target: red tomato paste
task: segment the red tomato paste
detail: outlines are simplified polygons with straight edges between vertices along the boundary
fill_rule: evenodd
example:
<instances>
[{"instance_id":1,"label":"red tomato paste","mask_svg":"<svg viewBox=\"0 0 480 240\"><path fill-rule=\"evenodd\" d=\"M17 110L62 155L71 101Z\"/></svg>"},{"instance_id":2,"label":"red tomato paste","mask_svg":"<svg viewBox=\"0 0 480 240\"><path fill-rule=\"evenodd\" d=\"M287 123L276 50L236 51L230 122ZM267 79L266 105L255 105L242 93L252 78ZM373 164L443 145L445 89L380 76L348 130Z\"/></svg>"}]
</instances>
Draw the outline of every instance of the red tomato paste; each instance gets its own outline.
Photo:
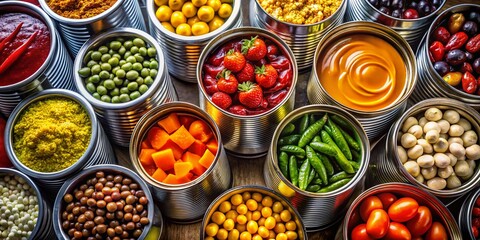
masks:
<instances>
[{"instance_id":1,"label":"red tomato paste","mask_svg":"<svg viewBox=\"0 0 480 240\"><path fill-rule=\"evenodd\" d=\"M21 13L9 13L5 14L0 14L0 42L13 33L17 26L21 23L24 23L17 35L0 50L0 66L10 57L12 57L12 53L22 45L31 36L38 30L38 34L23 54L11 65L4 72L0 74L0 86L8 86L20 82L35 73L42 65L46 59L50 51L50 46L51 42L49 30L45 23L38 19L27 14Z\"/></svg>"}]
</instances>

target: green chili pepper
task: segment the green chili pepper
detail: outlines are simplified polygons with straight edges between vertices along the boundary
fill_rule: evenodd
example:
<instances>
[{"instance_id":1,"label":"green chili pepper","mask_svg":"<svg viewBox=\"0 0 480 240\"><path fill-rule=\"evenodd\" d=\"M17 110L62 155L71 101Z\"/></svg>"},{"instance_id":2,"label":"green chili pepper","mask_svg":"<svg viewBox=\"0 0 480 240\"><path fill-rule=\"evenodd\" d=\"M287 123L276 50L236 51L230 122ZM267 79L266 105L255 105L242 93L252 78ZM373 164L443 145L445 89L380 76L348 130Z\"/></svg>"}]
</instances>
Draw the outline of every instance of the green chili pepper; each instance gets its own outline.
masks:
<instances>
[{"instance_id":1,"label":"green chili pepper","mask_svg":"<svg viewBox=\"0 0 480 240\"><path fill-rule=\"evenodd\" d=\"M321 137L318 135L317 135L311 140L311 144L313 142L321 142Z\"/></svg>"},{"instance_id":2,"label":"green chili pepper","mask_svg":"<svg viewBox=\"0 0 480 240\"><path fill-rule=\"evenodd\" d=\"M347 142L339 129L339 127L332 121L327 121L328 126L331 128L332 132L332 137L335 142L340 149L348 160L352 160L352 155L349 147Z\"/></svg>"},{"instance_id":3,"label":"green chili pepper","mask_svg":"<svg viewBox=\"0 0 480 240\"><path fill-rule=\"evenodd\" d=\"M362 155L356 151L354 150L350 151L352 152L352 156L354 161L359 162L361 161Z\"/></svg>"},{"instance_id":4,"label":"green chili pepper","mask_svg":"<svg viewBox=\"0 0 480 240\"><path fill-rule=\"evenodd\" d=\"M317 174L314 168L311 168L309 175L307 179L306 185L309 186L307 185L311 185L310 184L317 175Z\"/></svg>"},{"instance_id":5,"label":"green chili pepper","mask_svg":"<svg viewBox=\"0 0 480 240\"><path fill-rule=\"evenodd\" d=\"M279 159L278 161L279 167L283 175L287 178L288 178L288 155L287 153L282 151L283 152L280 152L278 159Z\"/></svg>"},{"instance_id":6,"label":"green chili pepper","mask_svg":"<svg viewBox=\"0 0 480 240\"><path fill-rule=\"evenodd\" d=\"M311 147L307 145L306 148L306 154L307 158L312 166L319 175L319 176L323 183L328 184L327 173L325 168L322 162L318 157L312 147Z\"/></svg>"},{"instance_id":7,"label":"green chili pepper","mask_svg":"<svg viewBox=\"0 0 480 240\"><path fill-rule=\"evenodd\" d=\"M296 157L293 154L289 159L289 173L290 181L291 181L293 185L298 186L298 176L299 170L298 170Z\"/></svg>"},{"instance_id":8,"label":"green chili pepper","mask_svg":"<svg viewBox=\"0 0 480 240\"><path fill-rule=\"evenodd\" d=\"M281 136L285 136L291 134L295 129L295 125L292 123L288 123L281 132L280 135Z\"/></svg>"},{"instance_id":9,"label":"green chili pepper","mask_svg":"<svg viewBox=\"0 0 480 240\"><path fill-rule=\"evenodd\" d=\"M333 133L332 134L332 129L327 125L326 124L323 128L323 130L325 130L331 137Z\"/></svg>"},{"instance_id":10,"label":"green chili pepper","mask_svg":"<svg viewBox=\"0 0 480 240\"><path fill-rule=\"evenodd\" d=\"M318 192L316 191L320 190L321 186L316 184L309 184L311 185L307 186L306 191L311 192Z\"/></svg>"},{"instance_id":11,"label":"green chili pepper","mask_svg":"<svg viewBox=\"0 0 480 240\"><path fill-rule=\"evenodd\" d=\"M304 191L307 185L307 183L306 185L311 168L308 158L307 158L300 167L299 172L298 180L299 182L299 188Z\"/></svg>"},{"instance_id":12,"label":"green chili pepper","mask_svg":"<svg viewBox=\"0 0 480 240\"><path fill-rule=\"evenodd\" d=\"M296 145L298 142L301 136L300 134L295 134L286 136L280 138L278 142L278 145L282 146L287 145Z\"/></svg>"},{"instance_id":13,"label":"green chili pepper","mask_svg":"<svg viewBox=\"0 0 480 240\"><path fill-rule=\"evenodd\" d=\"M334 174L334 172L335 172L331 162L330 161L326 156L320 153L317 153L317 155L322 162L325 167L327 175L330 176Z\"/></svg>"},{"instance_id":14,"label":"green chili pepper","mask_svg":"<svg viewBox=\"0 0 480 240\"><path fill-rule=\"evenodd\" d=\"M348 131L355 132L354 128L345 120L339 116L335 115L333 115L329 117L332 120L337 124L344 129L346 129Z\"/></svg>"},{"instance_id":15,"label":"green chili pepper","mask_svg":"<svg viewBox=\"0 0 480 240\"><path fill-rule=\"evenodd\" d=\"M320 131L327 121L328 117L326 113L321 119L312 124L303 132L298 144L299 147L305 147L314 137Z\"/></svg>"},{"instance_id":16,"label":"green chili pepper","mask_svg":"<svg viewBox=\"0 0 480 240\"><path fill-rule=\"evenodd\" d=\"M314 149L316 151L330 156L334 156L337 154L335 149L333 148L328 144L321 142L311 142L310 145L310 147Z\"/></svg>"},{"instance_id":17,"label":"green chili pepper","mask_svg":"<svg viewBox=\"0 0 480 240\"><path fill-rule=\"evenodd\" d=\"M321 137L323 142L328 144L332 146L337 152L337 154L335 157L336 162L337 162L341 169L348 173L355 173L355 171L348 160L346 158L343 154L342 152L331 138L327 132L322 130L321 133Z\"/></svg>"},{"instance_id":18,"label":"green chili pepper","mask_svg":"<svg viewBox=\"0 0 480 240\"><path fill-rule=\"evenodd\" d=\"M296 155L298 157L302 157L302 159L305 155L305 150L303 148L293 145L287 145L280 147L280 151L282 151Z\"/></svg>"},{"instance_id":19,"label":"green chili pepper","mask_svg":"<svg viewBox=\"0 0 480 240\"><path fill-rule=\"evenodd\" d=\"M317 193L324 193L333 191L340 188L348 183L352 178L346 178L341 180L340 180L331 184L330 185L320 189Z\"/></svg>"},{"instance_id":20,"label":"green chili pepper","mask_svg":"<svg viewBox=\"0 0 480 240\"><path fill-rule=\"evenodd\" d=\"M360 167L360 163L353 161L349 161L350 165L351 164L355 171L358 171Z\"/></svg>"},{"instance_id":21,"label":"green chili pepper","mask_svg":"<svg viewBox=\"0 0 480 240\"><path fill-rule=\"evenodd\" d=\"M313 179L312 184L321 185L323 185L323 183L321 179L320 179L318 175Z\"/></svg>"},{"instance_id":22,"label":"green chili pepper","mask_svg":"<svg viewBox=\"0 0 480 240\"><path fill-rule=\"evenodd\" d=\"M353 174L349 174L343 171L337 173L336 174L329 178L329 182L332 183L339 181L346 178L350 178L353 177Z\"/></svg>"},{"instance_id":23,"label":"green chili pepper","mask_svg":"<svg viewBox=\"0 0 480 240\"><path fill-rule=\"evenodd\" d=\"M311 123L315 123L316 121L315 114L310 114L309 118L309 122Z\"/></svg>"},{"instance_id":24,"label":"green chili pepper","mask_svg":"<svg viewBox=\"0 0 480 240\"><path fill-rule=\"evenodd\" d=\"M344 130L342 128L338 128L342 134L346 141L348 145L352 148L357 151L361 151L361 147L360 146L355 139L351 136Z\"/></svg>"},{"instance_id":25,"label":"green chili pepper","mask_svg":"<svg viewBox=\"0 0 480 240\"><path fill-rule=\"evenodd\" d=\"M300 121L299 126L299 133L302 133L308 128L309 124L309 114L304 114Z\"/></svg>"}]
</instances>

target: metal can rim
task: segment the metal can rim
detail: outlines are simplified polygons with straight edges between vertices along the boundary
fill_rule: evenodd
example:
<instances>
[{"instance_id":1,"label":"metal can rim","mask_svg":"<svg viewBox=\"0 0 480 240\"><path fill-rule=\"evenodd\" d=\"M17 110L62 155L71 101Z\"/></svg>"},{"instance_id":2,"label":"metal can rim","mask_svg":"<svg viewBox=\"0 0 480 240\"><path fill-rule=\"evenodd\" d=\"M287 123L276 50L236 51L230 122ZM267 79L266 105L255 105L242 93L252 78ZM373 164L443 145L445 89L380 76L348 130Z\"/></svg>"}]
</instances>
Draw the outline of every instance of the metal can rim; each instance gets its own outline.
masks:
<instances>
[{"instance_id":1,"label":"metal can rim","mask_svg":"<svg viewBox=\"0 0 480 240\"><path fill-rule=\"evenodd\" d=\"M376 11L376 13L388 18L403 22L409 22L407 23L414 22L418 22L422 20L425 20L431 17L432 17L442 9L445 4L447 0L442 0L442 2L440 6L434 11L428 15L424 16L420 18L414 19L403 19L394 17L386 14L380 11L372 5L369 1L365 1L369 6L370 7Z\"/></svg>"}]
</instances>

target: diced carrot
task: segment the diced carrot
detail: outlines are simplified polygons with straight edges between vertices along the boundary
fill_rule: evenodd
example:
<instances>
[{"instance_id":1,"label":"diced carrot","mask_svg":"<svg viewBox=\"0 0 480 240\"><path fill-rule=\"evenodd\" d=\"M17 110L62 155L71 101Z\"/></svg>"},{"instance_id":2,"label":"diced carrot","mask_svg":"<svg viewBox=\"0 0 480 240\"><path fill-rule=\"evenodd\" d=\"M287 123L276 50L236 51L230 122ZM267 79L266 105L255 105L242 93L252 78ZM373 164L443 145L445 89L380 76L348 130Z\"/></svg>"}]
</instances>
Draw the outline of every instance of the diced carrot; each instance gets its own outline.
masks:
<instances>
[{"instance_id":1,"label":"diced carrot","mask_svg":"<svg viewBox=\"0 0 480 240\"><path fill-rule=\"evenodd\" d=\"M195 139L188 131L184 126L179 127L174 133L170 135L170 139L174 142L180 147L185 150L191 146L195 140Z\"/></svg>"},{"instance_id":2,"label":"diced carrot","mask_svg":"<svg viewBox=\"0 0 480 240\"><path fill-rule=\"evenodd\" d=\"M218 143L216 138L213 138L207 142L206 145L207 149L211 151L210 152L215 155L216 155L216 154L218 150Z\"/></svg>"},{"instance_id":3,"label":"diced carrot","mask_svg":"<svg viewBox=\"0 0 480 240\"><path fill-rule=\"evenodd\" d=\"M177 130L181 125L179 121L176 113L171 113L165 118L161 119L158 123L168 134L170 134Z\"/></svg>"},{"instance_id":4,"label":"diced carrot","mask_svg":"<svg viewBox=\"0 0 480 240\"><path fill-rule=\"evenodd\" d=\"M173 174L168 174L164 180L163 181L164 183L171 184L179 184L181 183L177 176L176 176Z\"/></svg>"},{"instance_id":5,"label":"diced carrot","mask_svg":"<svg viewBox=\"0 0 480 240\"><path fill-rule=\"evenodd\" d=\"M152 127L149 131L147 137L150 143L153 148L158 150L162 148L169 139L169 134L162 129L158 127Z\"/></svg>"},{"instance_id":6,"label":"diced carrot","mask_svg":"<svg viewBox=\"0 0 480 240\"><path fill-rule=\"evenodd\" d=\"M146 138L145 140L141 142L141 148L143 149L147 149L152 148L150 145L148 140Z\"/></svg>"},{"instance_id":7,"label":"diced carrot","mask_svg":"<svg viewBox=\"0 0 480 240\"><path fill-rule=\"evenodd\" d=\"M192 136L197 139L205 143L206 142L213 136L213 134L209 126L202 120L197 120L193 122L192 122L189 128L189 131Z\"/></svg>"},{"instance_id":8,"label":"diced carrot","mask_svg":"<svg viewBox=\"0 0 480 240\"><path fill-rule=\"evenodd\" d=\"M203 155L203 154L207 148L205 144L199 140L196 139L194 143L188 148L188 152L189 151L200 156Z\"/></svg>"},{"instance_id":9,"label":"diced carrot","mask_svg":"<svg viewBox=\"0 0 480 240\"><path fill-rule=\"evenodd\" d=\"M191 181L192 180L187 177L188 176L183 176L181 177L177 176L177 178L180 184L187 183Z\"/></svg>"},{"instance_id":10,"label":"diced carrot","mask_svg":"<svg viewBox=\"0 0 480 240\"><path fill-rule=\"evenodd\" d=\"M152 154L152 157L155 163L155 165L165 171L172 169L174 167L175 161L174 155L172 149L164 149L166 150L161 150Z\"/></svg>"},{"instance_id":11,"label":"diced carrot","mask_svg":"<svg viewBox=\"0 0 480 240\"><path fill-rule=\"evenodd\" d=\"M204 167L208 169L213 162L215 158L215 155L213 154L207 149L200 159L199 160L199 164L200 164Z\"/></svg>"},{"instance_id":12,"label":"diced carrot","mask_svg":"<svg viewBox=\"0 0 480 240\"><path fill-rule=\"evenodd\" d=\"M147 173L147 175L148 173L151 177L154 173L158 168L154 165L143 165L142 163L142 165L144 169Z\"/></svg>"},{"instance_id":13,"label":"diced carrot","mask_svg":"<svg viewBox=\"0 0 480 240\"><path fill-rule=\"evenodd\" d=\"M139 155L139 158L140 162L144 165L155 165L155 162L153 161L152 154L156 152L158 150L152 149L141 149L141 151Z\"/></svg>"},{"instance_id":14,"label":"diced carrot","mask_svg":"<svg viewBox=\"0 0 480 240\"><path fill-rule=\"evenodd\" d=\"M183 153L183 149L181 148L175 143L171 140L168 140L166 144L160 149L162 150L167 149L171 149L173 151L174 157L175 159L179 159L181 158Z\"/></svg>"},{"instance_id":15,"label":"diced carrot","mask_svg":"<svg viewBox=\"0 0 480 240\"><path fill-rule=\"evenodd\" d=\"M188 162L177 162L174 164L174 168L175 174L177 177L182 177L187 175L193 168L193 167L192 163Z\"/></svg>"},{"instance_id":16,"label":"diced carrot","mask_svg":"<svg viewBox=\"0 0 480 240\"><path fill-rule=\"evenodd\" d=\"M190 172L185 176L189 179L192 180L192 179L194 175L194 174Z\"/></svg>"},{"instance_id":17,"label":"diced carrot","mask_svg":"<svg viewBox=\"0 0 480 240\"><path fill-rule=\"evenodd\" d=\"M179 116L178 117L179 121L181 125L183 125L188 129L191 123L197 119L191 116L185 115L181 115Z\"/></svg>"},{"instance_id":18,"label":"diced carrot","mask_svg":"<svg viewBox=\"0 0 480 240\"><path fill-rule=\"evenodd\" d=\"M152 175L153 178L161 182L167 177L167 175L161 168L157 168L155 172Z\"/></svg>"},{"instance_id":19,"label":"diced carrot","mask_svg":"<svg viewBox=\"0 0 480 240\"><path fill-rule=\"evenodd\" d=\"M192 172L197 175L200 175L204 173L206 169L201 165L198 162L201 157L201 156L195 154L188 151L183 154L182 159L185 162L189 162L191 163L193 167Z\"/></svg>"}]
</instances>

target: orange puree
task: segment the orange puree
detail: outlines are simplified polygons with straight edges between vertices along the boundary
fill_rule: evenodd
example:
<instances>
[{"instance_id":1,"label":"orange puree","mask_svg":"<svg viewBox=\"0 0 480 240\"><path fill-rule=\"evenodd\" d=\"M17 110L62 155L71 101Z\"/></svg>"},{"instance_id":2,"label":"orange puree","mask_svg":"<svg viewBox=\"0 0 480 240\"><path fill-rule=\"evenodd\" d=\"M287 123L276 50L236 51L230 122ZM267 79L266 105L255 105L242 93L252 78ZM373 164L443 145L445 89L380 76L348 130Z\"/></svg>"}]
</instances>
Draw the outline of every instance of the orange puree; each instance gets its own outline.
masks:
<instances>
[{"instance_id":1,"label":"orange puree","mask_svg":"<svg viewBox=\"0 0 480 240\"><path fill-rule=\"evenodd\" d=\"M372 35L362 34L357 34L344 37L331 44L325 52L321 54L317 67L321 84L331 97L340 103L353 109L365 111L373 111L382 109L387 107L394 103L403 93L405 87L406 67L402 58L395 48L386 41Z\"/></svg>"}]
</instances>

